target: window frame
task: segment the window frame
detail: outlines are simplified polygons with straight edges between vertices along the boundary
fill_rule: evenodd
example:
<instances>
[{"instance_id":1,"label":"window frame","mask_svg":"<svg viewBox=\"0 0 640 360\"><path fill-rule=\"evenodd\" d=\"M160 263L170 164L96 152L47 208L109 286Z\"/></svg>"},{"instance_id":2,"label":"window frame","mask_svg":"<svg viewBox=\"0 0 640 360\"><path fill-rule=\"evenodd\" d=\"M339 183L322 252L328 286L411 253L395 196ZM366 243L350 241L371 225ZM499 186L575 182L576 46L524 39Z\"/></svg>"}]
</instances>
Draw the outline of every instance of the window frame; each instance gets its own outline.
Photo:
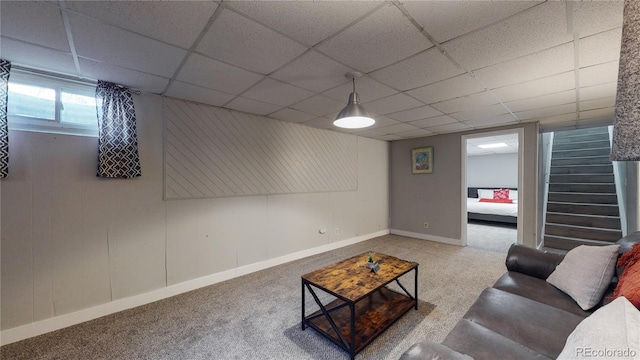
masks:
<instances>
[{"instance_id":1,"label":"window frame","mask_svg":"<svg viewBox=\"0 0 640 360\"><path fill-rule=\"evenodd\" d=\"M49 119L12 114L8 111L8 129L15 130L51 133L83 136L98 137L98 126L97 113L95 116L95 125L66 122L62 121L62 92L93 97L95 96L95 84L84 82L63 79L52 76L46 76L18 71L16 74L12 72L9 79L9 84L13 83L50 89L55 91L54 119Z\"/></svg>"}]
</instances>

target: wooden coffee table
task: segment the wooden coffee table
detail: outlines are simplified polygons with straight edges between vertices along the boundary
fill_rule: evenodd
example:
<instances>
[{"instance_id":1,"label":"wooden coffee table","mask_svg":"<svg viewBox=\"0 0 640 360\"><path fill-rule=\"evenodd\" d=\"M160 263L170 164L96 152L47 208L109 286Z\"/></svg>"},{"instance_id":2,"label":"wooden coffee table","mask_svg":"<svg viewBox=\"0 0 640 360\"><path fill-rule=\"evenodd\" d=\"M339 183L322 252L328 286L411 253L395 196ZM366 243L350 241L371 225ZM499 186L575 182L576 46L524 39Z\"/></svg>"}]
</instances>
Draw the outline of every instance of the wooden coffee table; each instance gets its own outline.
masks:
<instances>
[{"instance_id":1,"label":"wooden coffee table","mask_svg":"<svg viewBox=\"0 0 640 360\"><path fill-rule=\"evenodd\" d=\"M402 316L413 307L418 310L418 263L403 260L385 254L375 253L374 258L380 265L377 273L372 272L366 265L368 253L364 253L323 268L302 275L302 330L309 326L335 343L349 353L351 359ZM414 271L414 296L400 283L399 277L411 271ZM309 315L305 315L305 294L307 290L321 309ZM325 305L321 302L314 289L319 289L338 298ZM404 293L389 289L386 285L395 281Z\"/></svg>"}]
</instances>

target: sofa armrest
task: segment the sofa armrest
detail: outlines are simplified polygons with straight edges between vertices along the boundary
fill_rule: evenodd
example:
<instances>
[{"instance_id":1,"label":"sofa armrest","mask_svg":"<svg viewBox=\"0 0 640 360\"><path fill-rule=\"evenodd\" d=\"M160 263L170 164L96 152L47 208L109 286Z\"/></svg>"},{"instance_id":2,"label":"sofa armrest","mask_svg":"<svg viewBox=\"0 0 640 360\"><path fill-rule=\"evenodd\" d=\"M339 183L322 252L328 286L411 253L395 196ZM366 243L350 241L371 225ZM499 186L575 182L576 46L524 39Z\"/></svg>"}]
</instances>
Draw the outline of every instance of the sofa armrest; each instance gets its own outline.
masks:
<instances>
[{"instance_id":1,"label":"sofa armrest","mask_svg":"<svg viewBox=\"0 0 640 360\"><path fill-rule=\"evenodd\" d=\"M509 249L505 263L508 270L521 273L539 278L545 280L554 271L556 267L564 258L564 254L556 253L534 249L522 245L514 244Z\"/></svg>"},{"instance_id":2,"label":"sofa armrest","mask_svg":"<svg viewBox=\"0 0 640 360\"><path fill-rule=\"evenodd\" d=\"M470 356L457 352L444 345L430 342L421 342L415 344L406 351L400 358L400 360L474 360Z\"/></svg>"}]
</instances>

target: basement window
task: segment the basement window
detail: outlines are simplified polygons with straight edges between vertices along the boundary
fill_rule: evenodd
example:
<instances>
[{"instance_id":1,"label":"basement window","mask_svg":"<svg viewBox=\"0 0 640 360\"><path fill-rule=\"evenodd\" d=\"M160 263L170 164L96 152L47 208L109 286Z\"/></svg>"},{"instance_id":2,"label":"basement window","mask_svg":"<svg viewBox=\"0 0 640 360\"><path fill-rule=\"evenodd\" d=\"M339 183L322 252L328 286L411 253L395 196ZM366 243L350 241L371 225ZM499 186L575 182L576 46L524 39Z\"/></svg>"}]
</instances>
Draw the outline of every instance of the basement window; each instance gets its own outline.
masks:
<instances>
[{"instance_id":1,"label":"basement window","mask_svg":"<svg viewBox=\"0 0 640 360\"><path fill-rule=\"evenodd\" d=\"M8 86L8 101L7 108L9 129L18 130L55 133L75 135L98 136L98 128L95 97L95 86L59 79L29 74L11 74Z\"/></svg>"}]
</instances>

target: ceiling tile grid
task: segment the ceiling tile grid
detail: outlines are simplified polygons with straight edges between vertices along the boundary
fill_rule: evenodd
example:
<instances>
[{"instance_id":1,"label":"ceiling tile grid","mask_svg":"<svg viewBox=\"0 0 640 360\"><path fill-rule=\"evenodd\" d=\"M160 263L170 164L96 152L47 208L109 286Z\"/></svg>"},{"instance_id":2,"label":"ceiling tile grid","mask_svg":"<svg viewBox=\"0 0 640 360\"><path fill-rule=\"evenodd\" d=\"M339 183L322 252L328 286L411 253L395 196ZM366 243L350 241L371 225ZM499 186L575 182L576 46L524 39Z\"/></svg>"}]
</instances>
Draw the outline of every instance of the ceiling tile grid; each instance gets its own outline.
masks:
<instances>
[{"instance_id":1,"label":"ceiling tile grid","mask_svg":"<svg viewBox=\"0 0 640 360\"><path fill-rule=\"evenodd\" d=\"M76 2L27 2L3 0L0 4L0 52L16 66L90 79L116 82L144 91L261 115L285 121L389 141L538 120L544 130L610 124L613 120L622 20L622 1L519 1L515 2L421 1L395 2L264 1ZM355 80L361 102L377 121L370 129L342 131L331 124L336 115L346 104L353 85L344 73L357 70L364 74Z\"/></svg>"}]
</instances>

